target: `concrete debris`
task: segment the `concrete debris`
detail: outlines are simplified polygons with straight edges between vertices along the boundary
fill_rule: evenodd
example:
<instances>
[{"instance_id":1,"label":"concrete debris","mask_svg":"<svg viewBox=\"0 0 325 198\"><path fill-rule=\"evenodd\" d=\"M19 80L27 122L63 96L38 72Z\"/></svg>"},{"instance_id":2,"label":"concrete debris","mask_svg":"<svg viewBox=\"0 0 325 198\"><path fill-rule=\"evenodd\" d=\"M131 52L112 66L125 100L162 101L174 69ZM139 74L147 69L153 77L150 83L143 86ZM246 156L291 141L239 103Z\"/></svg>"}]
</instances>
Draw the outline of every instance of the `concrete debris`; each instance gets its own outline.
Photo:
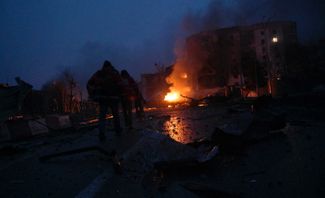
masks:
<instances>
[{"instance_id":1,"label":"concrete debris","mask_svg":"<svg viewBox=\"0 0 325 198\"><path fill-rule=\"evenodd\" d=\"M123 158L123 168L130 172L137 172L141 174L145 174L154 168L161 167L167 167L173 165L185 166L189 164L197 164L209 161L218 154L218 147L208 147L202 146L196 149L196 148L186 145L180 143L175 141L167 136L154 132L148 132L130 149L126 152Z\"/></svg>"},{"instance_id":2,"label":"concrete debris","mask_svg":"<svg viewBox=\"0 0 325 198\"><path fill-rule=\"evenodd\" d=\"M55 115L50 115L46 116L46 122L49 128L55 130L65 129L68 128L72 127L70 120L69 115L57 115L53 114Z\"/></svg>"}]
</instances>

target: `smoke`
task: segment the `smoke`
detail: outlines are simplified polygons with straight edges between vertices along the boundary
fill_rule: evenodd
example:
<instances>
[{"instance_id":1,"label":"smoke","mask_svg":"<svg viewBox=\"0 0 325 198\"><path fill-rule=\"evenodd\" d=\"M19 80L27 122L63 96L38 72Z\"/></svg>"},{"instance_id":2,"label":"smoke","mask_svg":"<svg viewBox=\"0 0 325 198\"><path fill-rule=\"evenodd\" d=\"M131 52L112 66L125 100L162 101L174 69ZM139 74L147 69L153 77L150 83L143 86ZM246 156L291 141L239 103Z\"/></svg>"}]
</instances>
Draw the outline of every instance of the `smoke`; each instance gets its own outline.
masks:
<instances>
[{"instance_id":1,"label":"smoke","mask_svg":"<svg viewBox=\"0 0 325 198\"><path fill-rule=\"evenodd\" d=\"M173 63L177 64L172 75L180 77L185 71L198 72L201 66L198 64L191 64L191 69L186 61L186 54L184 51L185 39L192 34L200 32L224 27L240 25L247 25L259 22L265 22L268 20L292 20L297 22L298 32L301 41L315 40L324 36L325 28L324 24L325 12L324 4L319 0L303 1L305 0L291 0L287 1L279 0L263 0L259 1L251 0L211 0L209 4L205 10L195 11L188 11L180 21L175 21L163 28L165 32L164 36L154 37L136 46L128 46L117 43L107 43L92 41L88 41L80 48L78 57L71 69L74 73L81 87L85 87L86 82L94 72L100 68L104 60L110 60L118 70L127 69L133 77L139 80L140 74L146 72L155 72L154 64L159 63L167 66Z\"/></svg>"},{"instance_id":2,"label":"smoke","mask_svg":"<svg viewBox=\"0 0 325 198\"><path fill-rule=\"evenodd\" d=\"M164 34L157 35L153 35L149 38L133 45L127 43L123 43L115 41L106 42L89 41L83 44L79 51L74 65L71 69L76 76L77 81L80 82L80 86L85 90L86 84L88 80L94 72L101 68L104 60L109 60L117 70L121 71L123 69L127 70L135 80L139 81L142 73L157 73L155 65L156 64L168 66L174 63L175 57L174 51L173 51L176 38L179 38L178 22L173 22L165 25L163 29Z\"/></svg>"},{"instance_id":3,"label":"smoke","mask_svg":"<svg viewBox=\"0 0 325 198\"><path fill-rule=\"evenodd\" d=\"M135 46L126 46L122 44L112 43L106 43L90 41L86 42L79 50L79 54L75 63L71 68L81 88L85 91L86 84L91 75L101 68L104 61L109 60L118 71L125 69L137 80L140 81L140 75L145 72L150 73L156 72L154 64L157 63L171 64L175 58L173 52L173 47L175 38L171 33L162 38L155 40L146 40L141 45Z\"/></svg>"},{"instance_id":4,"label":"smoke","mask_svg":"<svg viewBox=\"0 0 325 198\"><path fill-rule=\"evenodd\" d=\"M306 41L318 39L325 36L325 21L323 20L325 17L325 3L321 0L312 0L308 1L304 0L263 0L259 1L251 0L211 0L206 10L196 12L190 11L184 16L181 24L182 30L188 34L225 27L243 25L247 25L259 22L265 22L269 20L289 20L296 21L298 26L298 31L301 35L302 41Z\"/></svg>"},{"instance_id":5,"label":"smoke","mask_svg":"<svg viewBox=\"0 0 325 198\"><path fill-rule=\"evenodd\" d=\"M176 58L174 70L170 76L166 80L174 85L169 89L173 92L177 91L183 93L187 91L188 96L194 94L189 92L189 88L184 89L190 85L192 80L191 76L185 80L181 78L185 72L195 74L199 72L202 66L201 64L190 62L187 60L192 58L187 56L186 51L195 51L199 54L200 49L188 49L184 50L186 44L185 39L188 36L199 32L213 30L224 27L239 26L254 24L254 23L281 20L289 20L297 22L298 31L298 35L302 43L313 41L325 37L325 20L321 20L325 18L325 4L320 0L313 0L309 1L301 0L263 0L259 1L253 0L211 0L206 10L193 12L194 11L190 11L182 18L180 25L180 38L175 43L175 52Z\"/></svg>"}]
</instances>

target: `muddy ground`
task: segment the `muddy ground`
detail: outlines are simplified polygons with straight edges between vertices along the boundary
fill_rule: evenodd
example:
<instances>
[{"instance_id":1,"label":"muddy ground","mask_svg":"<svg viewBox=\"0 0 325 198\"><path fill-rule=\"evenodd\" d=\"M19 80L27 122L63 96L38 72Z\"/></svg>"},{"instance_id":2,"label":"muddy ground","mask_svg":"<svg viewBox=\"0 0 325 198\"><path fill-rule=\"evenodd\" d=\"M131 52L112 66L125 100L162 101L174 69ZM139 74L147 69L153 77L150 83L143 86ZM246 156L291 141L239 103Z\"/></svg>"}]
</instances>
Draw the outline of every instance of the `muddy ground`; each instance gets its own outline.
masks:
<instances>
[{"instance_id":1,"label":"muddy ground","mask_svg":"<svg viewBox=\"0 0 325 198\"><path fill-rule=\"evenodd\" d=\"M325 191L323 187L325 183L325 149L324 145L325 135L325 125L323 116L324 108L316 105L305 106L300 103L289 103L285 101L276 101L254 114L256 123L248 129L255 135L263 134L270 129L261 119L270 111L277 114L286 115L287 125L281 131L276 131L268 138L257 138L254 142L226 152L220 151L219 155L207 163L196 166L179 166L175 168L171 167L161 172L152 172L146 175L135 176L126 172L116 173L111 158L97 151L91 151L84 153L52 158L45 161L38 160L41 156L84 147L100 146L110 152L116 150L118 159L135 144L144 131L157 131L183 143L189 143L211 135L230 115L251 110L248 104L238 103L216 104L203 107L188 107L157 109L146 112L146 119L142 121L137 121L133 130L129 131L125 130L121 136L116 136L110 129L107 133L109 139L102 144L97 137L97 129L91 129L78 132L67 132L44 137L38 137L21 142L2 143L2 149L0 153L0 197L324 197Z\"/></svg>"}]
</instances>

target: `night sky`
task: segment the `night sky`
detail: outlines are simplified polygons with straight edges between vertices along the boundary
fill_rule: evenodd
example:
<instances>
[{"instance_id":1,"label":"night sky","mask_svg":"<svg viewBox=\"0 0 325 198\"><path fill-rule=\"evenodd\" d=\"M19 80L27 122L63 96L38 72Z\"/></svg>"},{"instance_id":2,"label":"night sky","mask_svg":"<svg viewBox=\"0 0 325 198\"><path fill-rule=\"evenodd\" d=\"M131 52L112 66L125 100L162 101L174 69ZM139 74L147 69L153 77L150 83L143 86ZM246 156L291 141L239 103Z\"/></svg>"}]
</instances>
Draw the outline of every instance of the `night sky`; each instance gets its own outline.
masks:
<instances>
[{"instance_id":1,"label":"night sky","mask_svg":"<svg viewBox=\"0 0 325 198\"><path fill-rule=\"evenodd\" d=\"M172 64L175 59L175 46L179 46L187 35L198 31L233 25L243 25L261 21L282 19L297 20L300 40L305 43L324 37L324 9L324 3L319 0L302 1L268 0L261 1L247 0L112 0L0 0L0 65L1 69L0 82L8 82L13 85L14 76L19 76L36 87L39 88L47 81L54 78L65 69L70 69L81 83L85 82L91 74L101 67L102 62L106 59L110 60L119 70L126 69L138 80L141 73L155 72L154 62L167 65Z\"/></svg>"}]
</instances>

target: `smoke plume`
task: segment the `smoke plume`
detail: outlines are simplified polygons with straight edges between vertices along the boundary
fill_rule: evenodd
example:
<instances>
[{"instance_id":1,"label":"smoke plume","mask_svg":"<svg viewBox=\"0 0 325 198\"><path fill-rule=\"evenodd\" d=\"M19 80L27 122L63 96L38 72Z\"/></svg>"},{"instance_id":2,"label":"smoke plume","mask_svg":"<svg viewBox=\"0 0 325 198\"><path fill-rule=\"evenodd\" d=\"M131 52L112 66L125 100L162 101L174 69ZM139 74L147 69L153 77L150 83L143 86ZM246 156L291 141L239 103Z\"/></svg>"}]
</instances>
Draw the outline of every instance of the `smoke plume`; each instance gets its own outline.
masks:
<instances>
[{"instance_id":1,"label":"smoke plume","mask_svg":"<svg viewBox=\"0 0 325 198\"><path fill-rule=\"evenodd\" d=\"M167 78L167 82L172 83L171 92L180 92L184 94L193 95L188 87L191 83L191 77L187 81L181 78L186 73L190 73L194 74L199 72L202 66L202 65L188 61L186 50L194 50L189 48L185 49L185 38L192 34L204 31L213 30L224 27L249 25L254 23L281 20L289 20L297 22L298 30L298 35L301 42L313 41L324 37L325 29L325 23L323 19L325 18L325 4L320 0L313 0L309 1L301 0L263 0L259 1L253 0L234 0L230 1L222 0L211 0L209 5L206 10L195 12L189 11L183 18L180 24L181 39L178 39L175 46L176 59L173 73Z\"/></svg>"}]
</instances>

